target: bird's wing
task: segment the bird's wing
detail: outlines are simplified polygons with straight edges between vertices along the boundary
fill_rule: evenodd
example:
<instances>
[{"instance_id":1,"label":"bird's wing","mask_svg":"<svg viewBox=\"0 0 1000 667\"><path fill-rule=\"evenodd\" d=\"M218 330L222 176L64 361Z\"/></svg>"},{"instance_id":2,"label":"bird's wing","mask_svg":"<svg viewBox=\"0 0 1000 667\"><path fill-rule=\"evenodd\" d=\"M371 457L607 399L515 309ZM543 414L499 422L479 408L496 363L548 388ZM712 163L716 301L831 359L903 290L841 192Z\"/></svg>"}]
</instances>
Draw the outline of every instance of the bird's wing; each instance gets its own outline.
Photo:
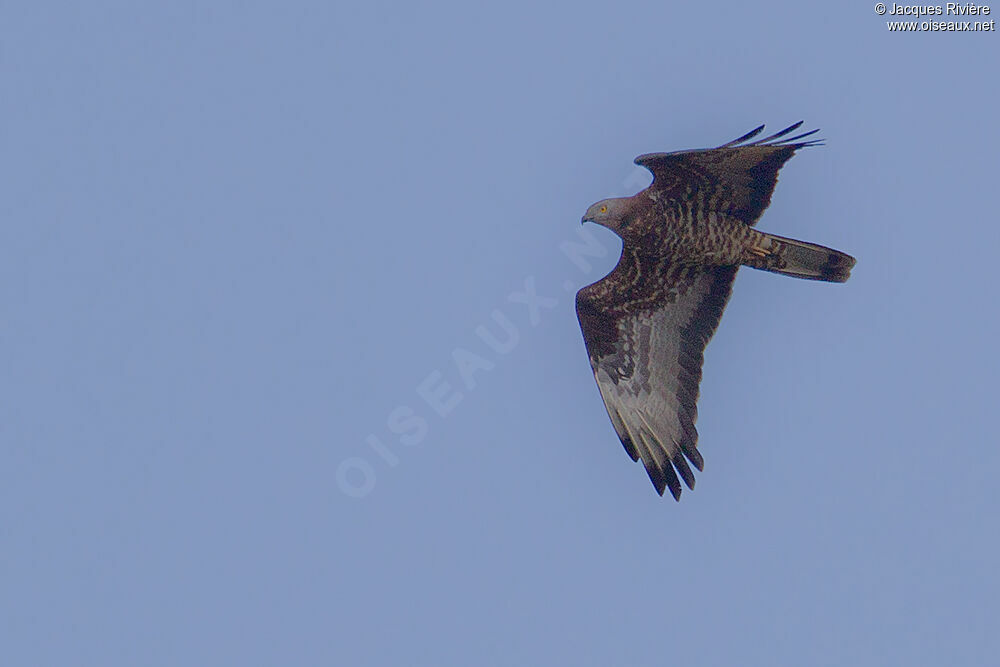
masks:
<instances>
[{"instance_id":1,"label":"bird's wing","mask_svg":"<svg viewBox=\"0 0 1000 667\"><path fill-rule=\"evenodd\" d=\"M646 154L636 158L635 163L648 169L654 174L654 180L649 189L652 196L671 204L690 214L690 207L700 207L730 215L749 225L755 224L769 204L777 179L778 171L797 149L820 144L821 140L799 141L819 131L812 131L784 138L802 125L802 121L766 138L750 141L763 131L763 125L732 141L717 148Z\"/></svg>"},{"instance_id":2,"label":"bird's wing","mask_svg":"<svg viewBox=\"0 0 1000 667\"><path fill-rule=\"evenodd\" d=\"M678 501L682 490L677 475L692 489L695 482L688 461L701 471L704 462L697 448L696 417L704 348L714 333L730 294L737 267L667 266L663 261L644 258L626 251L615 270L604 279L577 292L576 307L593 371L612 422L628 454L636 461L640 458L659 495L668 487Z\"/></svg>"}]
</instances>

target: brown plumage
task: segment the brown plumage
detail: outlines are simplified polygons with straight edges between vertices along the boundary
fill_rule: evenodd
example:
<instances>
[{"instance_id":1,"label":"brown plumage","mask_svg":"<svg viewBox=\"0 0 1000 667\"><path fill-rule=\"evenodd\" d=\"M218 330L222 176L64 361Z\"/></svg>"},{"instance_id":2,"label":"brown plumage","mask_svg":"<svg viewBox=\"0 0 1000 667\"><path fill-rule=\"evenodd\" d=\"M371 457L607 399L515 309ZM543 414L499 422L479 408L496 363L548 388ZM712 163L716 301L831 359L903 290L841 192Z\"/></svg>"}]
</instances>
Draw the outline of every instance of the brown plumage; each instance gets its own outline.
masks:
<instances>
[{"instance_id":1,"label":"brown plumage","mask_svg":"<svg viewBox=\"0 0 1000 667\"><path fill-rule=\"evenodd\" d=\"M681 496L681 479L691 489L695 481L689 463L701 471L704 463L697 446L697 404L704 349L717 327L740 265L807 279L844 283L855 261L851 256L822 246L763 233L752 228L770 202L780 168L798 149L821 143L814 140L802 141L816 130L783 139L801 125L801 121L772 136L752 142L764 126L718 148L642 155L634 161L653 172L653 184L632 197L603 200L592 205L582 219L606 226L623 238L622 256L614 270L603 279L577 292L577 312L597 383L614 426L628 454L637 462L640 458L659 495L668 487L676 500Z\"/></svg>"}]
</instances>

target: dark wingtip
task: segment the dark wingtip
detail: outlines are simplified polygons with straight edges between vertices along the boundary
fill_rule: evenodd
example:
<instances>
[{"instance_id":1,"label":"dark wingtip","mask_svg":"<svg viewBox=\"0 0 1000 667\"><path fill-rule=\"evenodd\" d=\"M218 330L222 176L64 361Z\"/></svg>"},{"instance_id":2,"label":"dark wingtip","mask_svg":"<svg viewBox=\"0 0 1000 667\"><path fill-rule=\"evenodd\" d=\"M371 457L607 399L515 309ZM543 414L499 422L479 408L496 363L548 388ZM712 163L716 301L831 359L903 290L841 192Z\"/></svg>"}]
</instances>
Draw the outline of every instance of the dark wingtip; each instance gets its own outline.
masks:
<instances>
[{"instance_id":1,"label":"dark wingtip","mask_svg":"<svg viewBox=\"0 0 1000 667\"><path fill-rule=\"evenodd\" d=\"M693 490L695 486L695 478L682 452L678 451L672 459L673 465L689 489Z\"/></svg>"},{"instance_id":2,"label":"dark wingtip","mask_svg":"<svg viewBox=\"0 0 1000 667\"><path fill-rule=\"evenodd\" d=\"M820 129L818 128L811 131L802 133L789 138L785 139L777 143L789 143L794 142L817 133Z\"/></svg>"},{"instance_id":3,"label":"dark wingtip","mask_svg":"<svg viewBox=\"0 0 1000 667\"><path fill-rule=\"evenodd\" d=\"M676 501L680 500L682 489L678 478L672 466L668 463L666 463L663 472L667 485Z\"/></svg>"},{"instance_id":4,"label":"dark wingtip","mask_svg":"<svg viewBox=\"0 0 1000 667\"><path fill-rule=\"evenodd\" d=\"M781 138L799 128L805 122L801 120L776 133L746 145L753 146L789 146L795 149L811 146L822 145L823 139L816 139L808 141L799 141L805 138L813 135L820 131L819 128L790 137Z\"/></svg>"},{"instance_id":5,"label":"dark wingtip","mask_svg":"<svg viewBox=\"0 0 1000 667\"><path fill-rule=\"evenodd\" d=\"M793 131L802 125L804 121L801 120L796 123L772 135L752 143L752 145L759 145L779 138Z\"/></svg>"},{"instance_id":6,"label":"dark wingtip","mask_svg":"<svg viewBox=\"0 0 1000 667\"><path fill-rule=\"evenodd\" d=\"M720 146L722 148L732 147L754 137L764 129L765 125L761 123L761 125L740 137Z\"/></svg>"},{"instance_id":7,"label":"dark wingtip","mask_svg":"<svg viewBox=\"0 0 1000 667\"><path fill-rule=\"evenodd\" d=\"M704 471L704 461L702 456L698 450L696 444L693 440L681 442L681 448L684 454L693 465L700 471Z\"/></svg>"},{"instance_id":8,"label":"dark wingtip","mask_svg":"<svg viewBox=\"0 0 1000 667\"><path fill-rule=\"evenodd\" d=\"M654 461L643 456L642 459L643 465L648 476L658 494L662 496L668 484L667 478L664 473Z\"/></svg>"},{"instance_id":9,"label":"dark wingtip","mask_svg":"<svg viewBox=\"0 0 1000 667\"><path fill-rule=\"evenodd\" d=\"M640 455L637 449L631 439L627 437L619 437L627 454L629 455L633 462L638 461L640 457Z\"/></svg>"},{"instance_id":10,"label":"dark wingtip","mask_svg":"<svg viewBox=\"0 0 1000 667\"><path fill-rule=\"evenodd\" d=\"M647 461L643 458L643 463L646 471L657 493L662 497L668 488L675 500L680 500L681 489L679 481L672 467L668 462L665 468L660 468L653 460Z\"/></svg>"}]
</instances>

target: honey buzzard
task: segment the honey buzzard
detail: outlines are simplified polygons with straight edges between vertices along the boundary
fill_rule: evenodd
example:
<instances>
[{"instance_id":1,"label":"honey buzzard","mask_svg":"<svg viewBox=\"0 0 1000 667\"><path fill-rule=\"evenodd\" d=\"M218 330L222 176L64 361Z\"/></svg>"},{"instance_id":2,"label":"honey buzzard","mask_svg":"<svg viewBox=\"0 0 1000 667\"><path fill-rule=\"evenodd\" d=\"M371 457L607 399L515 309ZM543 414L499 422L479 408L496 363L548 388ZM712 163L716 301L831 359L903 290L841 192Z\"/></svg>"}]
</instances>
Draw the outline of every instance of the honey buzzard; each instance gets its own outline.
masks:
<instances>
[{"instance_id":1,"label":"honey buzzard","mask_svg":"<svg viewBox=\"0 0 1000 667\"><path fill-rule=\"evenodd\" d=\"M802 125L801 121L769 137L752 141L763 129L764 125L718 148L647 154L634 160L654 174L652 185L632 197L605 199L589 207L582 222L595 222L617 233L623 240L622 256L611 274L577 292L576 308L595 378L613 425L626 451L634 461L640 460L660 496L667 487L677 501L682 493L679 478L692 490L695 482L689 463L701 472L704 461L697 447L696 408L705 347L717 328L739 266L747 266L794 277L833 282L846 282L855 259L831 248L756 231L753 227L770 202L780 168L798 149L822 143L808 138L817 130L784 138Z\"/></svg>"}]
</instances>

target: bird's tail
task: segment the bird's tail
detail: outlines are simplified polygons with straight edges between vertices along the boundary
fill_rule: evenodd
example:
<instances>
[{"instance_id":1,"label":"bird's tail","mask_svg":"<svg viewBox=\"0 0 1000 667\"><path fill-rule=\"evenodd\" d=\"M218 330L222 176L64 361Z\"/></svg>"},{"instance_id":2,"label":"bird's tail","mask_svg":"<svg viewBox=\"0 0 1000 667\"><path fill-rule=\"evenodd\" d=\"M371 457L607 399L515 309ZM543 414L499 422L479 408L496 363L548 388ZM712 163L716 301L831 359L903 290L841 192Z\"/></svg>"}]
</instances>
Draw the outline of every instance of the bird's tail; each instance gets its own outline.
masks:
<instances>
[{"instance_id":1,"label":"bird's tail","mask_svg":"<svg viewBox=\"0 0 1000 667\"><path fill-rule=\"evenodd\" d=\"M759 232L760 236L756 238L744 255L743 264L751 267L799 278L835 282L844 282L849 278L850 272L856 261L853 257L839 251L815 244Z\"/></svg>"}]
</instances>

